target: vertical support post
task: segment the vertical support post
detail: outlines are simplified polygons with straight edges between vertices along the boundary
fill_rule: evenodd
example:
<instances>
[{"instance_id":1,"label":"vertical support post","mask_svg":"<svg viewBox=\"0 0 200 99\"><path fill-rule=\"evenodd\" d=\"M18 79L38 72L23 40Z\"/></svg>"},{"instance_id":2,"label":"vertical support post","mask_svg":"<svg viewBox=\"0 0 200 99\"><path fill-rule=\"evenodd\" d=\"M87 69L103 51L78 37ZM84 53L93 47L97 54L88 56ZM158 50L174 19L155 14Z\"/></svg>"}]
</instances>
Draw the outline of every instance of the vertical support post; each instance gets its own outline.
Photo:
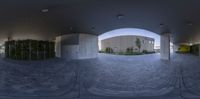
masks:
<instances>
[{"instance_id":1,"label":"vertical support post","mask_svg":"<svg viewBox=\"0 0 200 99\"><path fill-rule=\"evenodd\" d=\"M31 60L31 54L32 52L31 43L33 41L29 40L29 60Z\"/></svg>"},{"instance_id":2,"label":"vertical support post","mask_svg":"<svg viewBox=\"0 0 200 99\"><path fill-rule=\"evenodd\" d=\"M55 47L55 56L60 58L61 56L61 38L63 37L59 36L57 38L56 36Z\"/></svg>"},{"instance_id":3,"label":"vertical support post","mask_svg":"<svg viewBox=\"0 0 200 99\"><path fill-rule=\"evenodd\" d=\"M161 51L160 52L162 61L163 60L170 60L170 34L168 33L163 33L165 34L161 34L161 38L160 42L161 40L160 45Z\"/></svg>"}]
</instances>

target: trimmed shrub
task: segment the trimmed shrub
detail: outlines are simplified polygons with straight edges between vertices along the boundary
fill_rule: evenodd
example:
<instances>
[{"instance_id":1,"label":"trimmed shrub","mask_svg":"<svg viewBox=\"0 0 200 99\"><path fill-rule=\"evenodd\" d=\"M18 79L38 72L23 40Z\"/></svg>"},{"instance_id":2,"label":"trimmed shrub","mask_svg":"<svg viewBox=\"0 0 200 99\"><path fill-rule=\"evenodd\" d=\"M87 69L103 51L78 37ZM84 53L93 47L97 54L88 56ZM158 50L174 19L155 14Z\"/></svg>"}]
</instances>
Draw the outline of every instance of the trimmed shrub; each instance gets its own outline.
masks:
<instances>
[{"instance_id":1,"label":"trimmed shrub","mask_svg":"<svg viewBox=\"0 0 200 99\"><path fill-rule=\"evenodd\" d=\"M186 45L179 45L179 47L177 51L175 52L178 53L189 53L190 51L190 46Z\"/></svg>"},{"instance_id":2,"label":"trimmed shrub","mask_svg":"<svg viewBox=\"0 0 200 99\"><path fill-rule=\"evenodd\" d=\"M105 53L105 51L100 50L99 53Z\"/></svg>"},{"instance_id":3,"label":"trimmed shrub","mask_svg":"<svg viewBox=\"0 0 200 99\"><path fill-rule=\"evenodd\" d=\"M134 52L133 48L127 48L126 51L126 53L133 53Z\"/></svg>"},{"instance_id":4,"label":"trimmed shrub","mask_svg":"<svg viewBox=\"0 0 200 99\"><path fill-rule=\"evenodd\" d=\"M157 53L155 51L151 51L143 50L142 53L146 54L150 54Z\"/></svg>"},{"instance_id":5,"label":"trimmed shrub","mask_svg":"<svg viewBox=\"0 0 200 99\"><path fill-rule=\"evenodd\" d=\"M108 47L105 49L106 54L107 53L113 53L113 49Z\"/></svg>"},{"instance_id":6,"label":"trimmed shrub","mask_svg":"<svg viewBox=\"0 0 200 99\"><path fill-rule=\"evenodd\" d=\"M199 50L199 44L195 45L192 45L190 48L190 53L191 53L195 55L199 56L199 52L200 48Z\"/></svg>"},{"instance_id":7,"label":"trimmed shrub","mask_svg":"<svg viewBox=\"0 0 200 99\"><path fill-rule=\"evenodd\" d=\"M146 50L141 51L145 54L148 54L148 51Z\"/></svg>"},{"instance_id":8,"label":"trimmed shrub","mask_svg":"<svg viewBox=\"0 0 200 99\"><path fill-rule=\"evenodd\" d=\"M54 42L46 41L29 40L17 40L19 41L11 40L13 41L9 41L5 42L5 53L7 58L9 58L19 60L41 60L45 59L54 58L55 56L55 49L54 44L55 46Z\"/></svg>"},{"instance_id":9,"label":"trimmed shrub","mask_svg":"<svg viewBox=\"0 0 200 99\"><path fill-rule=\"evenodd\" d=\"M9 57L9 47L8 44L9 46L8 42L5 42L5 56L8 57Z\"/></svg>"},{"instance_id":10,"label":"trimmed shrub","mask_svg":"<svg viewBox=\"0 0 200 99\"><path fill-rule=\"evenodd\" d=\"M131 53L126 53L122 55L142 55L144 53L138 52L133 52Z\"/></svg>"}]
</instances>

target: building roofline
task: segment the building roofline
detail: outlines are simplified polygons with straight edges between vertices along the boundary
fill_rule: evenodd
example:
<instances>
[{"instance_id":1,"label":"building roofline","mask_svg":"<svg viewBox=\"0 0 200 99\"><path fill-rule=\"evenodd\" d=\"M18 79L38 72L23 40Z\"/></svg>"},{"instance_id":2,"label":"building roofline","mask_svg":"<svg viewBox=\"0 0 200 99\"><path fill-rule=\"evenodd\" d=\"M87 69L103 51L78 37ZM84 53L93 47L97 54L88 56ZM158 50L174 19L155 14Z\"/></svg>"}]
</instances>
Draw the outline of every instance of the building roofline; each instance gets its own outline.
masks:
<instances>
[{"instance_id":1,"label":"building roofline","mask_svg":"<svg viewBox=\"0 0 200 99\"><path fill-rule=\"evenodd\" d=\"M139 37L151 39L155 41L155 39L150 37L143 36L135 35L119 35L121 36L116 36L104 39L101 40L101 41L114 38L121 37Z\"/></svg>"}]
</instances>

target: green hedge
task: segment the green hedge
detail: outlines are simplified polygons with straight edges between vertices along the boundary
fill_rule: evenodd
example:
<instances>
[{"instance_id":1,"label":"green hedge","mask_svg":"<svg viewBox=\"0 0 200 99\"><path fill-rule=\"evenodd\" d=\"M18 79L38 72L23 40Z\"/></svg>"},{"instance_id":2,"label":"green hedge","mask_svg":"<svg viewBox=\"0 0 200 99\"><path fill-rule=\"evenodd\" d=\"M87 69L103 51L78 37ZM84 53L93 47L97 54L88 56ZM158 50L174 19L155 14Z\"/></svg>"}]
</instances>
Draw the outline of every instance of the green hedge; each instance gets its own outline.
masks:
<instances>
[{"instance_id":1,"label":"green hedge","mask_svg":"<svg viewBox=\"0 0 200 99\"><path fill-rule=\"evenodd\" d=\"M195 55L199 56L199 52L200 48L199 50L199 44L195 44L197 45L192 45L190 48L190 53L194 54Z\"/></svg>"},{"instance_id":2,"label":"green hedge","mask_svg":"<svg viewBox=\"0 0 200 99\"><path fill-rule=\"evenodd\" d=\"M109 47L108 46L105 50L105 53L113 53L113 49Z\"/></svg>"},{"instance_id":3,"label":"green hedge","mask_svg":"<svg viewBox=\"0 0 200 99\"><path fill-rule=\"evenodd\" d=\"M54 42L46 41L29 40L11 40L13 41L9 41L5 42L5 53L7 58L9 58L19 60L41 60L45 59L54 58L55 56L55 46L54 48L55 43Z\"/></svg>"},{"instance_id":4,"label":"green hedge","mask_svg":"<svg viewBox=\"0 0 200 99\"><path fill-rule=\"evenodd\" d=\"M126 51L126 53L133 53L134 52L133 48L127 48Z\"/></svg>"}]
</instances>

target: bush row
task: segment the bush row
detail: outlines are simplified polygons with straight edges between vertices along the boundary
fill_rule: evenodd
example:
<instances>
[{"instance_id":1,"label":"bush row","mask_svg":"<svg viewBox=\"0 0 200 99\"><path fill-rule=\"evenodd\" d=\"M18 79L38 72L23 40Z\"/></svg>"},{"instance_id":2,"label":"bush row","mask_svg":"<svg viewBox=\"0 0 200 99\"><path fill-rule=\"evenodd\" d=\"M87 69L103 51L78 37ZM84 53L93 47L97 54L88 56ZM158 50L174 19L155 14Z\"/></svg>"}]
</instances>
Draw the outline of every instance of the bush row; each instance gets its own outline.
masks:
<instances>
[{"instance_id":1,"label":"bush row","mask_svg":"<svg viewBox=\"0 0 200 99\"><path fill-rule=\"evenodd\" d=\"M5 54L7 58L9 58L19 60L41 60L45 59L54 58L55 56L55 49L54 44L55 46L54 42L46 41L29 40L13 40L11 41L7 41L5 44Z\"/></svg>"},{"instance_id":2,"label":"bush row","mask_svg":"<svg viewBox=\"0 0 200 99\"><path fill-rule=\"evenodd\" d=\"M190 48L190 53L194 54L195 55L199 56L199 52L200 48L199 50L199 44L195 44L197 45L192 45Z\"/></svg>"},{"instance_id":3,"label":"bush row","mask_svg":"<svg viewBox=\"0 0 200 99\"><path fill-rule=\"evenodd\" d=\"M114 54L127 55L136 55L147 54L151 54L156 52L154 51L150 52L146 50L144 50L141 52L138 51L138 49L128 48L127 47L126 52L122 52L116 53ZM114 53L113 49L109 47L108 47L104 50L106 51L99 51L99 53Z\"/></svg>"}]
</instances>

